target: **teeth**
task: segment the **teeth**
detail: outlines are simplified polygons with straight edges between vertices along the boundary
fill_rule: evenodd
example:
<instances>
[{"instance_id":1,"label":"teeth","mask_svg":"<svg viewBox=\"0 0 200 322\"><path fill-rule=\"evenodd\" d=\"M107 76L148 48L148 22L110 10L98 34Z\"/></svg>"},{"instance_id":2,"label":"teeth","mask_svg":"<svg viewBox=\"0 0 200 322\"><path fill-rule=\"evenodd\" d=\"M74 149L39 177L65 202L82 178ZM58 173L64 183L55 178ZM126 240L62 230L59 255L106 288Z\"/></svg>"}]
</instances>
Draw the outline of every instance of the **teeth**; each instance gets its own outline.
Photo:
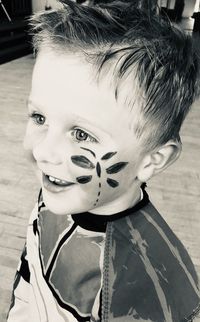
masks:
<instances>
[{"instance_id":1,"label":"teeth","mask_svg":"<svg viewBox=\"0 0 200 322\"><path fill-rule=\"evenodd\" d=\"M49 180L52 182L54 182L60 184L65 184L68 183L64 180L61 180L51 176L48 176Z\"/></svg>"},{"instance_id":2,"label":"teeth","mask_svg":"<svg viewBox=\"0 0 200 322\"><path fill-rule=\"evenodd\" d=\"M50 176L49 175L49 179L51 182L55 182L56 179L54 177Z\"/></svg>"}]
</instances>

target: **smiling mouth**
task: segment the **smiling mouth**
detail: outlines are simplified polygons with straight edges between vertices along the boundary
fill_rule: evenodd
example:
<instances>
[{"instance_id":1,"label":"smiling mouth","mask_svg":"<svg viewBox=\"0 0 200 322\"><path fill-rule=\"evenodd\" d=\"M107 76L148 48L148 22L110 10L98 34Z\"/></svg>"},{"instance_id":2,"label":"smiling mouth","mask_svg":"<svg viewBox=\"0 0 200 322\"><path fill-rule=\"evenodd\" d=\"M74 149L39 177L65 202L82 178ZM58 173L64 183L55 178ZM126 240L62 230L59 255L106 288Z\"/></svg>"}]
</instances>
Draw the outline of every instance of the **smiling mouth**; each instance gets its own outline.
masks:
<instances>
[{"instance_id":1,"label":"smiling mouth","mask_svg":"<svg viewBox=\"0 0 200 322\"><path fill-rule=\"evenodd\" d=\"M66 188L75 184L75 183L68 181L56 178L56 177L51 176L44 173L43 174L43 182L44 188L53 192L58 192Z\"/></svg>"}]
</instances>

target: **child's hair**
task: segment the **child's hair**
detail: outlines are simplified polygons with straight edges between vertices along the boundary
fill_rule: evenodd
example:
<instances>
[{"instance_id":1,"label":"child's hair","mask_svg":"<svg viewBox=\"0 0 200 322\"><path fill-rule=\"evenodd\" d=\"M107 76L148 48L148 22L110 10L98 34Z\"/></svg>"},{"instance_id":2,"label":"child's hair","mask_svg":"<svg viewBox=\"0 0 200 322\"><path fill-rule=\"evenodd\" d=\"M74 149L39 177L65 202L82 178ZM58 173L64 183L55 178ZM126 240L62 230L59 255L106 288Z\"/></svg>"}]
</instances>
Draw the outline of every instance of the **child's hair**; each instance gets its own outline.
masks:
<instances>
[{"instance_id":1,"label":"child's hair","mask_svg":"<svg viewBox=\"0 0 200 322\"><path fill-rule=\"evenodd\" d=\"M135 115L135 121L133 127L137 137L145 140L146 146L149 150L165 143L171 139L178 139L181 125L191 105L199 93L199 64L192 37L171 24L169 20L160 17L138 9L127 3L116 1L98 6L80 5L68 0L62 0L62 8L53 11L49 11L35 15L31 20L35 51L46 45L61 53L75 52L83 54L87 61L96 67L99 75L106 75L108 70L112 70L114 87L113 92L117 101L120 94L120 86L128 80L125 101ZM138 99L140 95L139 111L134 110Z\"/></svg>"}]
</instances>

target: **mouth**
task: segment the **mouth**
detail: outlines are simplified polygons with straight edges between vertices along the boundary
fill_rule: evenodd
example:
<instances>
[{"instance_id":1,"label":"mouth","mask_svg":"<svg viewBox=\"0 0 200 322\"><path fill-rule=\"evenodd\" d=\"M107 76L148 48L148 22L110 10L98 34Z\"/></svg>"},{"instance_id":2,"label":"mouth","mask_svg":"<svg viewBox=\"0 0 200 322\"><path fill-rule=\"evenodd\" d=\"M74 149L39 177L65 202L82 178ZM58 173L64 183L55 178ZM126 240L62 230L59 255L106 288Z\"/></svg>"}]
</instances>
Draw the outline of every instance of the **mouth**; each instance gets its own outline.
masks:
<instances>
[{"instance_id":1,"label":"mouth","mask_svg":"<svg viewBox=\"0 0 200 322\"><path fill-rule=\"evenodd\" d=\"M69 181L63 180L53 176L43 173L42 175L42 179L44 188L48 190L49 191L54 192L58 192L66 190L69 187L75 184L75 183Z\"/></svg>"}]
</instances>

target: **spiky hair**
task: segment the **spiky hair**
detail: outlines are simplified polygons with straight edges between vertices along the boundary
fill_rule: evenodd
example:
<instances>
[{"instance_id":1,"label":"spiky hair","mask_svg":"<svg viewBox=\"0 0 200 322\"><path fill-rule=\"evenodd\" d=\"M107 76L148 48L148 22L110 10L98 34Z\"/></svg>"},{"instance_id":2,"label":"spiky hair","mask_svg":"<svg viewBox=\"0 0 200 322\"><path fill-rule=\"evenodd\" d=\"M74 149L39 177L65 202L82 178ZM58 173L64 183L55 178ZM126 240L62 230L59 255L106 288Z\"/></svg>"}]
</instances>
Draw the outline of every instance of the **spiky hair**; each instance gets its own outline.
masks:
<instances>
[{"instance_id":1,"label":"spiky hair","mask_svg":"<svg viewBox=\"0 0 200 322\"><path fill-rule=\"evenodd\" d=\"M100 74L104 71L107 65L112 66L114 85L114 93L117 100L120 95L120 89L122 84L129 81L129 86L127 86L126 101L133 111L136 104L136 94L142 96L140 100L139 117L133 112L137 121L134 125L135 134L139 137L144 137L149 148L154 148L165 143L172 138L178 138L182 123L192 104L199 94L199 59L194 47L193 38L171 24L168 20L141 10L127 3L116 1L96 6L79 5L69 0L62 0L60 9L42 13L36 15L31 19L34 46L37 51L46 46L63 52L74 51L81 53L86 57L88 62L94 65ZM140 90L137 94L135 89L136 83Z\"/></svg>"}]
</instances>

